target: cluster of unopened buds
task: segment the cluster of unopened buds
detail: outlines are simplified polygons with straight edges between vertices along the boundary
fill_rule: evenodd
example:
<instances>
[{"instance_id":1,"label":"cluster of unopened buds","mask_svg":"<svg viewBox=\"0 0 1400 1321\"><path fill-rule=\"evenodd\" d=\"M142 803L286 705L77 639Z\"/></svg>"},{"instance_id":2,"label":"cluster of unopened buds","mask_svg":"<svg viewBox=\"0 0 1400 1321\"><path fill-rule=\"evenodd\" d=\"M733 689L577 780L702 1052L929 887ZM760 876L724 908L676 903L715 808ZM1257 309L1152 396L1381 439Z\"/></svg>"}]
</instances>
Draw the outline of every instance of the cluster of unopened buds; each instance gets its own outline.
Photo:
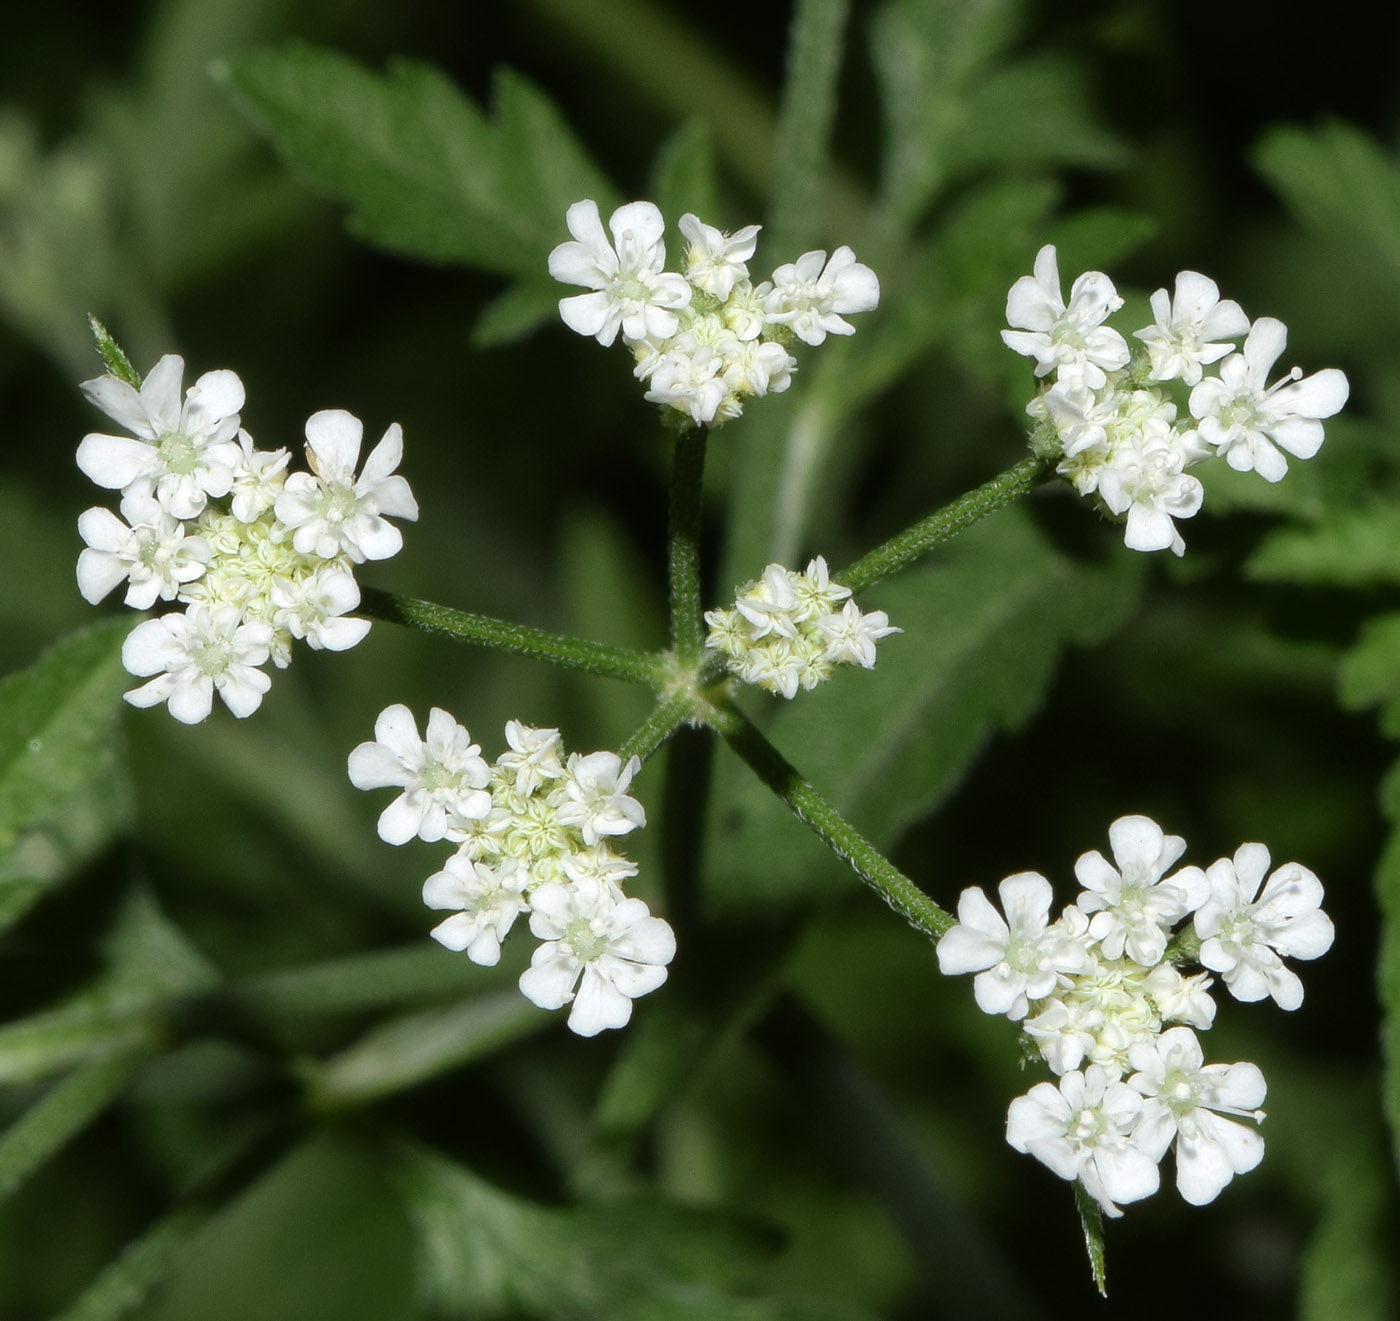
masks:
<instances>
[{"instance_id":1,"label":"cluster of unopened buds","mask_svg":"<svg viewBox=\"0 0 1400 1321\"><path fill-rule=\"evenodd\" d=\"M788 349L797 340L816 347L829 335L850 335L854 329L844 316L874 309L880 300L878 278L845 247L807 252L757 285L751 283L747 263L754 253L761 226L751 225L729 235L686 213L678 223L687 245L683 273L666 272L665 220L654 203L639 200L617 208L609 219L610 239L604 230L596 202L585 199L570 206L565 219L573 238L550 252L548 267L554 279L592 291L560 300L560 315L568 327L608 347L620 336L636 357L635 376L648 384L645 399L658 403L683 425L717 425L740 415L745 399L786 390L798 365Z\"/></svg>"},{"instance_id":2,"label":"cluster of unopened buds","mask_svg":"<svg viewBox=\"0 0 1400 1321\"><path fill-rule=\"evenodd\" d=\"M607 751L565 755L559 731L509 722L504 732L510 749L489 765L467 731L445 710L433 708L422 739L409 708L397 704L384 709L375 724L375 740L355 747L348 760L349 778L358 789L397 788L402 791L381 814L377 830L384 841L399 846L414 838L456 844L456 850L422 888L427 907L450 913L431 933L442 945L485 967L497 964L506 936L522 914L540 943L518 984L524 996L543 1009L572 1005L567 1025L587 1037L629 1022L633 999L662 986L676 947L671 927L622 890L637 868L613 848L612 841L646 824L644 808L626 792L641 763Z\"/></svg>"},{"instance_id":3,"label":"cluster of unopened buds","mask_svg":"<svg viewBox=\"0 0 1400 1321\"><path fill-rule=\"evenodd\" d=\"M743 681L793 699L800 688L809 690L831 676L834 666L843 664L874 668L878 641L901 630L890 625L885 611L862 612L851 599L851 590L830 580L826 561L819 556L800 574L777 563L768 565L761 579L740 588L734 607L706 612L707 647L719 653L729 671Z\"/></svg>"},{"instance_id":4,"label":"cluster of unopened buds","mask_svg":"<svg viewBox=\"0 0 1400 1321\"><path fill-rule=\"evenodd\" d=\"M361 602L353 565L396 555L403 537L385 516L414 520L419 510L405 478L394 474L402 454L402 430L393 423L355 476L363 434L360 421L342 410L319 411L306 422L308 472L288 472L289 450L260 451L239 421L246 393L238 376L228 369L204 373L182 398L183 360L167 354L138 388L111 374L83 383L88 399L133 435L87 434L77 452L78 467L99 486L121 492L120 517L105 507L89 508L78 521L85 544L76 568L80 592L94 604L126 582L125 604L144 611L163 601L182 605L136 625L122 646L127 671L150 681L126 694L126 701L145 708L164 702L177 720L194 724L209 716L215 691L237 717L252 714L271 685L262 665L288 666L294 638L318 649L347 650L366 636L370 622L346 616Z\"/></svg>"},{"instance_id":5,"label":"cluster of unopened buds","mask_svg":"<svg viewBox=\"0 0 1400 1321\"><path fill-rule=\"evenodd\" d=\"M1214 280L1190 270L1178 274L1172 296L1163 288L1151 295L1154 324L1132 333L1142 346L1134 352L1119 332L1103 323L1123 304L1107 274L1095 271L1079 275L1065 304L1054 246L1045 246L1036 257L1033 275L1019 278L1008 294L1006 345L1036 361L1035 375L1048 382L1026 408L1038 425L1030 443L1037 452L1057 459L1057 471L1114 517L1126 519L1125 542L1133 550L1185 550L1173 520L1191 517L1202 507L1203 484L1186 469L1217 455L1238 471L1254 471L1274 483L1287 472L1287 454L1303 460L1315 455L1324 440L1321 420L1337 413L1349 397L1344 373L1328 368L1305 378L1296 366L1270 385L1269 378L1286 345L1286 326L1271 317L1250 321L1237 302L1222 300Z\"/></svg>"},{"instance_id":6,"label":"cluster of unopened buds","mask_svg":"<svg viewBox=\"0 0 1400 1321\"><path fill-rule=\"evenodd\" d=\"M940 938L936 954L944 974L975 973L974 994L980 1009L1021 1023L1027 1052L1044 1060L1060 1081L1039 1083L1009 1106L1006 1139L1016 1150L1032 1154L1063 1179L1077 1180L1108 1216L1159 1189L1159 1163L1174 1143L1177 1187L1185 1200L1198 1206L1213 1200L1235 1175L1255 1169L1264 1154L1262 1137L1240 1120L1259 1122L1266 1089L1262 1072L1251 1063L1207 1064L1195 1031L1210 1028L1215 1017L1211 972L1241 1002L1272 998L1282 1009L1297 1009L1303 998L1302 982L1282 959L1315 959L1332 946L1333 926L1321 909L1322 887L1315 874L1294 862L1270 872L1270 854L1263 844L1248 843L1204 870L1191 865L1172 872L1186 845L1144 816L1127 816L1109 827L1113 865L1095 850L1080 856L1074 871L1083 889L1075 903L1051 922L1052 885L1038 872L1017 873L999 883L1000 913L979 887L962 892L957 923ZM1193 961L1208 971L1184 975L1176 963Z\"/></svg>"}]
</instances>

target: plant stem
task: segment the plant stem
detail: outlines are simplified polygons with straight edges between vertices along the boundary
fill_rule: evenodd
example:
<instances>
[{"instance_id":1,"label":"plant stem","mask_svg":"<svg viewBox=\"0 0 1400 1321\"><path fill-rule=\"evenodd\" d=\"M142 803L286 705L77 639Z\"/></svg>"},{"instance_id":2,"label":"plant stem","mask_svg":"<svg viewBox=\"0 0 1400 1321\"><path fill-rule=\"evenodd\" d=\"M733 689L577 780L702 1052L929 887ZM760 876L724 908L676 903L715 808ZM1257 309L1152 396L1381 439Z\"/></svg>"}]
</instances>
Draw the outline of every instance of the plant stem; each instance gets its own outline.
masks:
<instances>
[{"instance_id":1,"label":"plant stem","mask_svg":"<svg viewBox=\"0 0 1400 1321\"><path fill-rule=\"evenodd\" d=\"M707 708L705 719L773 792L839 856L845 859L862 879L914 927L935 939L954 925L954 918L930 899L913 881L902 873L840 815L739 710L726 704Z\"/></svg>"},{"instance_id":2,"label":"plant stem","mask_svg":"<svg viewBox=\"0 0 1400 1321\"><path fill-rule=\"evenodd\" d=\"M672 642L678 659L686 668L694 668L702 657L705 637L700 575L700 546L706 429L698 427L683 432L675 441L670 500L669 535L669 568Z\"/></svg>"},{"instance_id":3,"label":"plant stem","mask_svg":"<svg viewBox=\"0 0 1400 1321\"><path fill-rule=\"evenodd\" d=\"M957 535L988 515L1012 503L1038 486L1052 474L1053 466L1049 460L1031 456L927 516L861 557L831 579L856 592L870 586Z\"/></svg>"},{"instance_id":4,"label":"plant stem","mask_svg":"<svg viewBox=\"0 0 1400 1321\"><path fill-rule=\"evenodd\" d=\"M569 668L659 689L666 675L662 656L564 635L372 589L364 589L359 611L367 616L404 625L426 632L546 661Z\"/></svg>"},{"instance_id":5,"label":"plant stem","mask_svg":"<svg viewBox=\"0 0 1400 1321\"><path fill-rule=\"evenodd\" d=\"M618 753L624 762L634 756L647 760L681 724L691 717L695 702L690 692L678 692L661 698L643 723L623 744Z\"/></svg>"}]
</instances>

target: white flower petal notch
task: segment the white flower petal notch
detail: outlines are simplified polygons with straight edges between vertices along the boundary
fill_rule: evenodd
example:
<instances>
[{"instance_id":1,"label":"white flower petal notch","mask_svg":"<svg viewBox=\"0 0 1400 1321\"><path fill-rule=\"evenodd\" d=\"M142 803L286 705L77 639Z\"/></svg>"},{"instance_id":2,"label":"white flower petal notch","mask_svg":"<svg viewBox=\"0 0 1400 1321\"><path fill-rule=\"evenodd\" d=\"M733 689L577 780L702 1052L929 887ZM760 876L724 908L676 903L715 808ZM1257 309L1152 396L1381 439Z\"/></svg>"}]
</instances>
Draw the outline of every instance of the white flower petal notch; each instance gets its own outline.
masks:
<instances>
[{"instance_id":1,"label":"white flower petal notch","mask_svg":"<svg viewBox=\"0 0 1400 1321\"><path fill-rule=\"evenodd\" d=\"M661 405L663 420L676 427L717 427L740 416L748 400L788 390L799 365L788 349L800 343L817 347L830 335L849 335L856 329L845 317L873 310L879 302L879 279L846 247L805 253L795 262L779 266L770 280L754 285L749 272L761 227L751 224L728 234L689 212L680 217L684 274L665 271L665 221L656 205L646 201L630 202L613 213L606 233L595 201L586 199L569 206L565 219L572 238L549 253L548 270L555 279L591 291L559 300L560 317L569 328L609 346L620 337L634 357L636 378L646 383L645 400Z\"/></svg>"}]
</instances>

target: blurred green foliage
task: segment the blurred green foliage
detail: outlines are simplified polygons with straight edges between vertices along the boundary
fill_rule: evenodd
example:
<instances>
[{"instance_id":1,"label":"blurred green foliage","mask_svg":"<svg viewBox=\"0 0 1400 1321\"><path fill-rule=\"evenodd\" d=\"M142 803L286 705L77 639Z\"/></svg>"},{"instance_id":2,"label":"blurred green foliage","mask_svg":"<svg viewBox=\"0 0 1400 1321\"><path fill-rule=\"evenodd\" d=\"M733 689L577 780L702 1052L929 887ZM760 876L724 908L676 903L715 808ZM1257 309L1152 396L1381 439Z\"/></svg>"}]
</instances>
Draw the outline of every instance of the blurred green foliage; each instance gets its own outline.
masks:
<instances>
[{"instance_id":1,"label":"blurred green foliage","mask_svg":"<svg viewBox=\"0 0 1400 1321\"><path fill-rule=\"evenodd\" d=\"M244 421L262 445L295 444L311 410L348 407L375 433L400 420L423 517L372 585L626 645L663 645L666 439L618 356L562 331L544 266L569 201L647 196L730 229L763 219L762 261L847 242L883 281L880 313L711 443L708 591L717 601L773 558L846 560L1021 457L1029 372L999 341L1005 291L1045 241L1059 243L1063 270L1106 269L1137 302L1187 266L1290 329L1290 360L1346 368L1354 395L1319 457L1274 488L1214 472L1182 563L1134 557L1078 503L1051 493L1006 512L870 595L904 627L879 664L779 711L752 703L781 750L945 908L963 887L1034 867L1060 883L1117 815L1148 811L1208 859L1255 838L1320 873L1339 935L1295 1016L1224 1003L1211 1050L1260 1062L1271 1082L1265 1165L1201 1211L1165 1193L1108 1227L1108 1286L1142 1318L1179 1314L1184 1280L1211 1314L1387 1317L1397 1308L1395 1135L1400 1129L1400 784L1389 739L1400 735L1400 174L1385 34L1345 2L1291 33L1268 10L1099 0L1073 11L1028 0L802 0L717 19L669 0L520 0L498 7L165 0L126 13L31 7L10 21L0 93L0 374L10 433L0 471L0 925L0 1316L178 1321L524 1317L903 1318L1077 1315L1091 1289L1069 1190L1003 1143L1005 1104L1023 1088L1012 1031L938 976L929 944L877 904L720 748L705 821L679 811L697 748L681 739L638 782L655 826L639 837L642 895L666 908L682 939L671 981L615 1040L577 1041L510 990L525 950L484 971L431 946L419 895L429 853L383 847L343 760L389 701L450 708L494 757L506 718L562 727L571 748L617 747L647 710L634 690L380 626L349 656L300 651L253 720L187 727L120 707L120 606L98 618L75 592L76 515L98 499L71 462L92 415L73 386L98 371L86 316L101 316L141 369L177 350L195 371L232 366L249 386Z\"/></svg>"}]
</instances>

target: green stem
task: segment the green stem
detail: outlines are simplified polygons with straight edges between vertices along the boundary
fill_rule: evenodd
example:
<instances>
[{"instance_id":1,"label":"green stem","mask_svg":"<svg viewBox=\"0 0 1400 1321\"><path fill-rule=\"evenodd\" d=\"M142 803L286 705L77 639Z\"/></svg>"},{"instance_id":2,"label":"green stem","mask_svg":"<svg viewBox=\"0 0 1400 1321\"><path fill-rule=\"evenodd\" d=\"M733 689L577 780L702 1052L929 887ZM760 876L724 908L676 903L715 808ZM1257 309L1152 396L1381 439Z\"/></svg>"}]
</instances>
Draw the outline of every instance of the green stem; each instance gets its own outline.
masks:
<instances>
[{"instance_id":1,"label":"green stem","mask_svg":"<svg viewBox=\"0 0 1400 1321\"><path fill-rule=\"evenodd\" d=\"M690 692L679 692L661 698L640 727L628 738L618 752L624 763L634 755L646 761L677 728L691 718L695 702Z\"/></svg>"},{"instance_id":2,"label":"green stem","mask_svg":"<svg viewBox=\"0 0 1400 1321\"><path fill-rule=\"evenodd\" d=\"M840 573L832 575L833 579L855 592L868 587L910 563L992 513L1012 503L1040 485L1052 474L1053 466L1049 460L1031 456L924 518L861 557Z\"/></svg>"},{"instance_id":3,"label":"green stem","mask_svg":"<svg viewBox=\"0 0 1400 1321\"><path fill-rule=\"evenodd\" d=\"M363 591L359 612L371 617L412 627L424 632L547 661L565 667L658 689L664 680L664 665L661 656L572 637L368 588Z\"/></svg>"},{"instance_id":4,"label":"green stem","mask_svg":"<svg viewBox=\"0 0 1400 1321\"><path fill-rule=\"evenodd\" d=\"M688 668L695 668L703 654L705 633L700 573L700 547L704 467L707 433L705 428L697 427L682 433L675 442L670 500L669 537L669 567L672 641L678 660Z\"/></svg>"},{"instance_id":5,"label":"green stem","mask_svg":"<svg viewBox=\"0 0 1400 1321\"><path fill-rule=\"evenodd\" d=\"M839 856L845 859L862 879L915 928L936 939L956 923L953 917L930 899L913 881L896 868L816 791L746 717L734 707L714 706L706 711L706 720L772 791Z\"/></svg>"}]
</instances>

